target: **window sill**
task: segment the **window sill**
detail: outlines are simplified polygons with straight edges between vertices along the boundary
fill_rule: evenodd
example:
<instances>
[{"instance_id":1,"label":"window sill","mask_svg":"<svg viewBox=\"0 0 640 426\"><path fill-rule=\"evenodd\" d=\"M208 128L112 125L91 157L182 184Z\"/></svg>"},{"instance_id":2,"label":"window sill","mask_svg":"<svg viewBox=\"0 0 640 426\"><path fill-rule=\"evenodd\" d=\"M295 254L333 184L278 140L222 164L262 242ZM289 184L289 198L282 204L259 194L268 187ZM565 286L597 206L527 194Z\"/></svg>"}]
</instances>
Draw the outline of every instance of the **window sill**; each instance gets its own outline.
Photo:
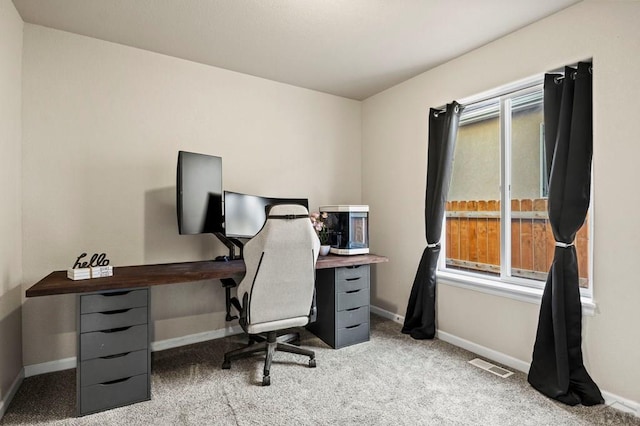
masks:
<instances>
[{"instance_id":1,"label":"window sill","mask_svg":"<svg viewBox=\"0 0 640 426\"><path fill-rule=\"evenodd\" d=\"M511 284L496 280L489 279L482 277L469 276L443 271L437 271L438 283L476 291L484 293L540 305L543 291L544 290ZM596 305L593 299L581 297L582 310L582 314L586 316L594 316L596 311Z\"/></svg>"}]
</instances>

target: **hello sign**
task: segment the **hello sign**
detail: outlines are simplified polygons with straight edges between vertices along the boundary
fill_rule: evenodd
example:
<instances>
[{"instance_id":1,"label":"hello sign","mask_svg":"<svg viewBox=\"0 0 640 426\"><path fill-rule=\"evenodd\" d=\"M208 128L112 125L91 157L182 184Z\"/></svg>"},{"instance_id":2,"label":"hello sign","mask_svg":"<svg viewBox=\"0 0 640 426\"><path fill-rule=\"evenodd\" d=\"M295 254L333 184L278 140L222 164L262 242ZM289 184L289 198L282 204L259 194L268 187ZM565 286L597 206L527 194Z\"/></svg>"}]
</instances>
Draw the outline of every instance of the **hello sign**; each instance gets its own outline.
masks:
<instances>
[{"instance_id":1,"label":"hello sign","mask_svg":"<svg viewBox=\"0 0 640 426\"><path fill-rule=\"evenodd\" d=\"M95 253L92 255L89 261L82 261L82 259L86 257L88 253L83 253L77 257L76 261L73 266L73 269L80 268L88 268L92 267L105 266L109 265L109 261L106 257L106 254L104 253L99 254Z\"/></svg>"}]
</instances>

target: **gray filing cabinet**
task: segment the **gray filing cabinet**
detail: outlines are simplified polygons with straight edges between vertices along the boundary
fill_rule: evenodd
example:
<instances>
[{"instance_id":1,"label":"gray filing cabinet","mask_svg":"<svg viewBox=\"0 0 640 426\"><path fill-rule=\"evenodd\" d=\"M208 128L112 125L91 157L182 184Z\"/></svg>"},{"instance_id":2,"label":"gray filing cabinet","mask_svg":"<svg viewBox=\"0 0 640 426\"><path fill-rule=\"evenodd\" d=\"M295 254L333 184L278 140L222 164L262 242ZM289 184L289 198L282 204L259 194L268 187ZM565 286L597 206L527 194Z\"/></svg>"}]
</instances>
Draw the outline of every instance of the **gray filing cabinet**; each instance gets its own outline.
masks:
<instances>
[{"instance_id":1,"label":"gray filing cabinet","mask_svg":"<svg viewBox=\"0 0 640 426\"><path fill-rule=\"evenodd\" d=\"M332 347L336 349L362 342L368 341L370 336L369 323L370 283L370 265L364 265L323 269L316 270L316 288L317 320L307 328Z\"/></svg>"},{"instance_id":2,"label":"gray filing cabinet","mask_svg":"<svg viewBox=\"0 0 640 426\"><path fill-rule=\"evenodd\" d=\"M149 289L137 289L137 290L84 294L78 296L78 313L77 328L78 332L77 377L77 411L79 416L150 399L150 356L149 333Z\"/></svg>"}]
</instances>

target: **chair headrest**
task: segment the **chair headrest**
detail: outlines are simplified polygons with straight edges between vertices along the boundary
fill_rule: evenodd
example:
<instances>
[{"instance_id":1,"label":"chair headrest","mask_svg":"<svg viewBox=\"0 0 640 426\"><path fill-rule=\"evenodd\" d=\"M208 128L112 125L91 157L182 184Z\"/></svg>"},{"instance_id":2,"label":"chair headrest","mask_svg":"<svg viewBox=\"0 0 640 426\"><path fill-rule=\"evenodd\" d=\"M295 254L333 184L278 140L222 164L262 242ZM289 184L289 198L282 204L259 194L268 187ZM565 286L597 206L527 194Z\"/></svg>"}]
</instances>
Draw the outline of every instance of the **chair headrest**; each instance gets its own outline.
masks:
<instances>
[{"instance_id":1,"label":"chair headrest","mask_svg":"<svg viewBox=\"0 0 640 426\"><path fill-rule=\"evenodd\" d=\"M270 208L267 213L267 219L287 219L308 218L309 216L308 210L304 206L296 204L278 204L280 205L275 205Z\"/></svg>"}]
</instances>

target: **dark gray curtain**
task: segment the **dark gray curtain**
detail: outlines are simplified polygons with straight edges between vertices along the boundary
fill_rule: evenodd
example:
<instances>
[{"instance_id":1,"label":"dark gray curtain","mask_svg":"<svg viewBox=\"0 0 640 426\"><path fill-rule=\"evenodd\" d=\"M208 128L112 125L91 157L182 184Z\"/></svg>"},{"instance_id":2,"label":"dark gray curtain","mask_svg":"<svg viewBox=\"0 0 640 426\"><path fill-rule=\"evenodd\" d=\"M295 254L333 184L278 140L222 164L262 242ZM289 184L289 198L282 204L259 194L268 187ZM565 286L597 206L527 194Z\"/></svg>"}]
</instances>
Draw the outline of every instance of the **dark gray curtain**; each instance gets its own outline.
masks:
<instances>
[{"instance_id":1,"label":"dark gray curtain","mask_svg":"<svg viewBox=\"0 0 640 426\"><path fill-rule=\"evenodd\" d=\"M459 121L463 107L455 101L447 105L445 112L435 109L430 109L425 210L425 225L427 245L423 252L412 288L406 312L402 333L408 334L415 339L432 339L435 335L435 309L437 260L440 252L440 241L444 211L451 178L453 156Z\"/></svg>"},{"instance_id":2,"label":"dark gray curtain","mask_svg":"<svg viewBox=\"0 0 640 426\"><path fill-rule=\"evenodd\" d=\"M577 69L566 67L564 77L557 74L545 75L544 92L545 139L549 180L548 213L556 244L553 262L550 269L543 294L533 358L528 377L529 383L543 394L569 405L596 405L604 402L600 391L584 367L581 348L582 318L577 257L573 243L577 232L584 223L590 201L592 146L592 69L590 63L580 63Z\"/></svg>"}]
</instances>

